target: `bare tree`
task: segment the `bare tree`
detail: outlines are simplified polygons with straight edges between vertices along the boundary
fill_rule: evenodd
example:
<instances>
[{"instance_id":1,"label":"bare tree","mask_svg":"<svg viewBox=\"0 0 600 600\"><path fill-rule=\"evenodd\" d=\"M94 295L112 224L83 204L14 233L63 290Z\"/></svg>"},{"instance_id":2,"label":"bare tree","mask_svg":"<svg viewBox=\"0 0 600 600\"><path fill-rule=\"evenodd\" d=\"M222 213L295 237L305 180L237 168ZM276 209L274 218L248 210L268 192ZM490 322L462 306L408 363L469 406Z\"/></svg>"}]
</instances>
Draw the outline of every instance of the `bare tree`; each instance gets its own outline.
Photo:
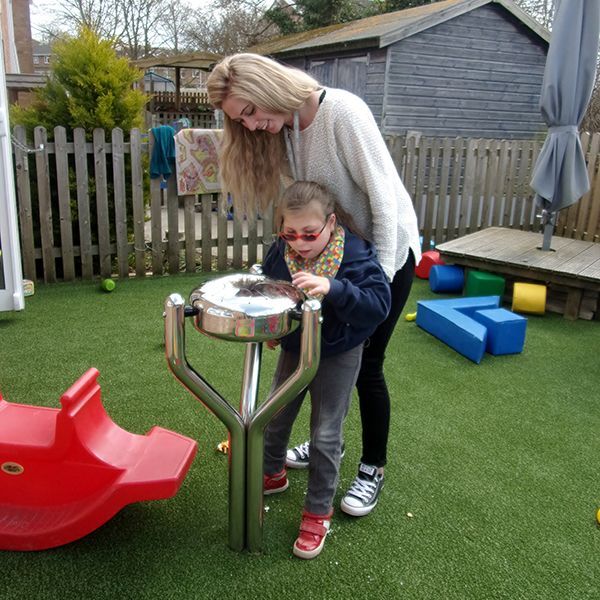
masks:
<instances>
[{"instance_id":1,"label":"bare tree","mask_svg":"<svg viewBox=\"0 0 600 600\"><path fill-rule=\"evenodd\" d=\"M69 29L78 29L82 27L86 27L103 38L114 39L118 37L122 28L122 24L119 19L119 0L60 0L58 6L56 23L62 23Z\"/></svg>"},{"instance_id":2,"label":"bare tree","mask_svg":"<svg viewBox=\"0 0 600 600\"><path fill-rule=\"evenodd\" d=\"M268 38L279 33L272 23L264 18L267 6L263 0L216 0L204 11L199 11L193 16L185 30L186 42L189 49L206 51L224 54L229 54L243 50Z\"/></svg>"},{"instance_id":3,"label":"bare tree","mask_svg":"<svg viewBox=\"0 0 600 600\"><path fill-rule=\"evenodd\" d=\"M545 27L550 30L551 28L557 4L557 0L516 0L516 4ZM568 2L573 0L564 0Z\"/></svg>"},{"instance_id":4,"label":"bare tree","mask_svg":"<svg viewBox=\"0 0 600 600\"><path fill-rule=\"evenodd\" d=\"M167 0L163 6L162 13L158 23L160 31L160 40L159 45L166 47L177 54L188 49L185 44L187 38L185 32L190 19L190 15L194 15L196 11L188 3L175 0Z\"/></svg>"},{"instance_id":5,"label":"bare tree","mask_svg":"<svg viewBox=\"0 0 600 600\"><path fill-rule=\"evenodd\" d=\"M115 0L119 7L119 14L123 27L120 36L121 44L131 59L137 59L149 55L153 47L160 38L158 25L161 21L168 4L168 0L145 0L141 2L134 0Z\"/></svg>"},{"instance_id":6,"label":"bare tree","mask_svg":"<svg viewBox=\"0 0 600 600\"><path fill-rule=\"evenodd\" d=\"M161 38L161 28L159 24L164 15L167 5L171 0L58 0L57 18L51 27L55 30L57 26L64 30L72 31L84 27L89 29L103 39L111 39L119 49L133 59L141 58L148 55Z\"/></svg>"},{"instance_id":7,"label":"bare tree","mask_svg":"<svg viewBox=\"0 0 600 600\"><path fill-rule=\"evenodd\" d=\"M516 0L517 4L550 31L552 28L552 24L556 10L558 6L558 0ZM580 127L580 131L596 132L600 131L600 69L597 69L597 73L596 80L590 103ZM561 0L565 2L569 2L574 0Z\"/></svg>"}]
</instances>

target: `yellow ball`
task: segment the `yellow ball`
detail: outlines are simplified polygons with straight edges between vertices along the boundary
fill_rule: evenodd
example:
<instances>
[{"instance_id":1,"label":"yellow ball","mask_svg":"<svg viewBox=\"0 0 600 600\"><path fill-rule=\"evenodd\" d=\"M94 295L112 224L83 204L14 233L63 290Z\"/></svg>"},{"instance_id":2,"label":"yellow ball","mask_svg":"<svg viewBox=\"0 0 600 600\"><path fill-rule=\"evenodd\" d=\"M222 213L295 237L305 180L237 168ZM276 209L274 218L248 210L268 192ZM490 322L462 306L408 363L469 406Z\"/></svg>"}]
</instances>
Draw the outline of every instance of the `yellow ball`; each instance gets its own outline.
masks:
<instances>
[{"instance_id":1,"label":"yellow ball","mask_svg":"<svg viewBox=\"0 0 600 600\"><path fill-rule=\"evenodd\" d=\"M600 526L600 509L598 509L596 516L597 521Z\"/></svg>"},{"instance_id":2,"label":"yellow ball","mask_svg":"<svg viewBox=\"0 0 600 600\"><path fill-rule=\"evenodd\" d=\"M405 320L408 321L415 321L416 319L417 313L415 312L411 313L407 313L405 316Z\"/></svg>"}]
</instances>

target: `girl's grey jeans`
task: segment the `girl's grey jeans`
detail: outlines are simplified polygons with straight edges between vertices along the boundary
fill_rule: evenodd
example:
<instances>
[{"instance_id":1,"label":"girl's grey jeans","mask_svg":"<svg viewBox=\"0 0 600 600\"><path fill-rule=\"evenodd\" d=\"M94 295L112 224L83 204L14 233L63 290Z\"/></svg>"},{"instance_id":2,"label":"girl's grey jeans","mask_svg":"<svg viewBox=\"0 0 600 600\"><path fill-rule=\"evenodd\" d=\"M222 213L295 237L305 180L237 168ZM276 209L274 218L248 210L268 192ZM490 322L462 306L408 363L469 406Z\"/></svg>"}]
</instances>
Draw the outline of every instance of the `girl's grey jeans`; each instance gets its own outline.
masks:
<instances>
[{"instance_id":1,"label":"girl's grey jeans","mask_svg":"<svg viewBox=\"0 0 600 600\"><path fill-rule=\"evenodd\" d=\"M306 390L299 395L278 413L268 425L265 432L264 472L270 476L279 472L285 467L285 458L291 430L307 391L310 392L311 406L310 435L310 456L307 494L304 509L315 514L324 515L330 512L338 482L342 439L343 423L348 411L352 392L359 372L363 347L360 345L350 350L333 356L322 358L316 375ZM272 389L288 378L298 365L298 355L281 350L273 381Z\"/></svg>"}]
</instances>

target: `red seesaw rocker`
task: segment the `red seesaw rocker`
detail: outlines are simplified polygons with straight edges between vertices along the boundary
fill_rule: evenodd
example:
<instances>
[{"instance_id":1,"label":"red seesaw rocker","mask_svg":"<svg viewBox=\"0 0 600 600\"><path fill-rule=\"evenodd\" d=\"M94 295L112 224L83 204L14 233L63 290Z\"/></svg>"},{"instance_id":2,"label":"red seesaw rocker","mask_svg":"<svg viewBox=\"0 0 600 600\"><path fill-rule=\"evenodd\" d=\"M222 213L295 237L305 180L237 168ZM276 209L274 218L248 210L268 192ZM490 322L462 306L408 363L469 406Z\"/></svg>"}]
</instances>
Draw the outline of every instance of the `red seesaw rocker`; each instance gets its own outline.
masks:
<instances>
[{"instance_id":1,"label":"red seesaw rocker","mask_svg":"<svg viewBox=\"0 0 600 600\"><path fill-rule=\"evenodd\" d=\"M132 434L118 427L105 412L97 379L99 372L92 367L61 396L62 410L35 406L9 403L0 398L0 550L40 550L59 546L81 538L102 525L126 505L137 501L167 498L176 495L196 453L196 442L177 433L155 426L145 435Z\"/></svg>"}]
</instances>

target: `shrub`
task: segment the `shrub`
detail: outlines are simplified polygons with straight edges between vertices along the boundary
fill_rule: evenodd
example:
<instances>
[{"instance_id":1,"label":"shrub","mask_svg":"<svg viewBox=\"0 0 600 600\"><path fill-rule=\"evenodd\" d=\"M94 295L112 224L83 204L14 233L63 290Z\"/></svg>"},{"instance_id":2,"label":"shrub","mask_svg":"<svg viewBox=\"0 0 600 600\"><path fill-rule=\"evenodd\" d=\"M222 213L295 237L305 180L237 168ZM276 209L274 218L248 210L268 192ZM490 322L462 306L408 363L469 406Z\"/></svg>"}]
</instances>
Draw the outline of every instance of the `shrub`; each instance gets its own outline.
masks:
<instances>
[{"instance_id":1,"label":"shrub","mask_svg":"<svg viewBox=\"0 0 600 600\"><path fill-rule=\"evenodd\" d=\"M36 126L44 126L51 137L55 126L65 126L69 133L76 127L83 127L90 137L94 128L104 128L107 132L118 126L126 133L132 128L142 126L143 109L147 101L146 95L132 86L142 75L141 71L130 66L127 59L118 57L111 41L101 39L91 30L82 28L76 37L66 36L56 41L53 46L54 59L51 68L51 74L46 86L37 90L32 105L25 108L15 105L11 109L11 123L24 125L30 134Z\"/></svg>"}]
</instances>

